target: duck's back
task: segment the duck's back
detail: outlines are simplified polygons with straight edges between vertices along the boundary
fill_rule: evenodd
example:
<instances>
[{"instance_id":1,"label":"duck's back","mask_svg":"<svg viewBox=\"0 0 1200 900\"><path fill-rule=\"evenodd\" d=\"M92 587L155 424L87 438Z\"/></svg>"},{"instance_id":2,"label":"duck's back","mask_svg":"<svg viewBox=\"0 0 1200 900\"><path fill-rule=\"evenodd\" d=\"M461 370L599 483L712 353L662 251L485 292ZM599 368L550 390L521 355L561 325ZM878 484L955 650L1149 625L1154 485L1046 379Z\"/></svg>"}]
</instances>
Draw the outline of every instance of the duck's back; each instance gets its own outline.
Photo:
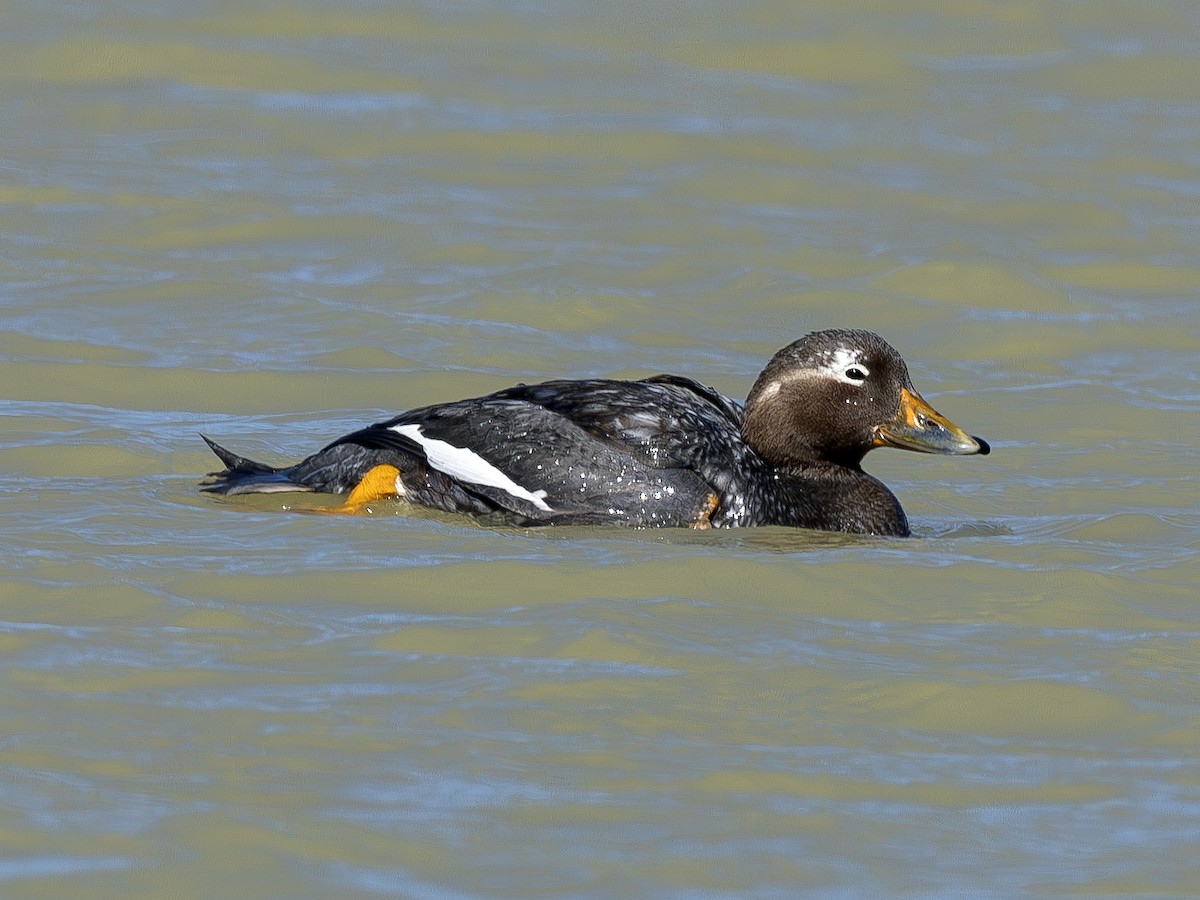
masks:
<instances>
[{"instance_id":1,"label":"duck's back","mask_svg":"<svg viewBox=\"0 0 1200 900\"><path fill-rule=\"evenodd\" d=\"M462 491L494 508L495 518L525 523L608 522L647 526L708 525L715 510L726 515L733 481L732 461L745 451L740 438L740 405L695 382L672 375L638 381L584 380L521 385L483 397L416 409L339 439L312 460L356 446L403 455L404 486L411 499L424 504L480 514L481 509L463 509ZM424 471L413 474L414 462Z\"/></svg>"}]
</instances>

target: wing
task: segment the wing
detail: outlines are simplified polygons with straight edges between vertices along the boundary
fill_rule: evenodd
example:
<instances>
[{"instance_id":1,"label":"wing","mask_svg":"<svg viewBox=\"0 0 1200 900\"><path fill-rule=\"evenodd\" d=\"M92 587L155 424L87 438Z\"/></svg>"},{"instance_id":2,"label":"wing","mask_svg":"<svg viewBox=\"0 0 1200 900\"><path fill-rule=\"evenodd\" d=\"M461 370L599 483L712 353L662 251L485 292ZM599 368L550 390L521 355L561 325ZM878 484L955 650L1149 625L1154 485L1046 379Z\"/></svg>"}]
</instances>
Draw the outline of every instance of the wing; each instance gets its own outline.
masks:
<instances>
[{"instance_id":1,"label":"wing","mask_svg":"<svg viewBox=\"0 0 1200 900\"><path fill-rule=\"evenodd\" d=\"M617 442L650 468L689 471L699 477L717 497L719 507L712 517L713 524L747 524L753 504L748 486L771 481L773 470L741 439L742 404L692 379L671 375L661 375L635 382L605 381L553 382L510 389L496 396L521 396L570 418L574 423L605 440Z\"/></svg>"},{"instance_id":2,"label":"wing","mask_svg":"<svg viewBox=\"0 0 1200 900\"><path fill-rule=\"evenodd\" d=\"M740 443L741 405L696 381L678 376L661 375L639 381L592 380L588 381L553 381L530 386L521 385L491 396L498 398L522 400L562 416L597 438L618 444L643 459L647 465L659 468L695 468L711 447L727 447Z\"/></svg>"},{"instance_id":3,"label":"wing","mask_svg":"<svg viewBox=\"0 0 1200 900\"><path fill-rule=\"evenodd\" d=\"M737 405L694 382L672 377L636 382L605 381L560 381L513 388L485 397L413 410L340 439L322 454L346 443L397 454L405 487L413 500L441 508L463 509L462 500L445 496L450 486L526 522L624 522L628 524L667 525L706 523L720 495L703 470L720 468L721 460L704 451L711 444L728 447L740 444Z\"/></svg>"}]
</instances>

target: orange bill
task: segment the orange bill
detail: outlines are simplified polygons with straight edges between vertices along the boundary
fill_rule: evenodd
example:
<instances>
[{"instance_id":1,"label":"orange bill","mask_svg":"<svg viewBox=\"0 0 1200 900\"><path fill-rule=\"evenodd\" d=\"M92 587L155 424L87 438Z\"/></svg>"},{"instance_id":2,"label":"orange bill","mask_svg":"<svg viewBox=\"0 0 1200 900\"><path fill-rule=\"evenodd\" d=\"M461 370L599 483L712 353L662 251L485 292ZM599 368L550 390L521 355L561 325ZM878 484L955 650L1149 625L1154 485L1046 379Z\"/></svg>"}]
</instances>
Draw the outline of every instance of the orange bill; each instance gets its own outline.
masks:
<instances>
[{"instance_id":1,"label":"orange bill","mask_svg":"<svg viewBox=\"0 0 1200 900\"><path fill-rule=\"evenodd\" d=\"M916 391L905 388L896 416L892 421L876 427L874 443L877 447L887 446L919 452L957 455L988 454L991 448L986 441L968 434L934 409L916 392Z\"/></svg>"}]
</instances>

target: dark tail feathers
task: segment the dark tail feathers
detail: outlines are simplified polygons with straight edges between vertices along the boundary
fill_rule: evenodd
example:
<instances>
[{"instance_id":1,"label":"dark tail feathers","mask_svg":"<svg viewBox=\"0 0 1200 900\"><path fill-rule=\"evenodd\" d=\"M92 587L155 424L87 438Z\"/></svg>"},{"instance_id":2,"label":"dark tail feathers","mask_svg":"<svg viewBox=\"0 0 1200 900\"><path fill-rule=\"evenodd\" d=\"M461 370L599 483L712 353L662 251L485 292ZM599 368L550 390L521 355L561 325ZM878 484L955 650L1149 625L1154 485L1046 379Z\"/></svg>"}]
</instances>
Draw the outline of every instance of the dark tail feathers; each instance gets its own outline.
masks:
<instances>
[{"instance_id":1,"label":"dark tail feathers","mask_svg":"<svg viewBox=\"0 0 1200 900\"><path fill-rule=\"evenodd\" d=\"M201 433L203 439L226 467L223 471L211 473L201 484L202 491L229 496L250 493L295 492L311 492L315 487L297 483L287 476L286 470L277 469L241 456L227 450Z\"/></svg>"}]
</instances>

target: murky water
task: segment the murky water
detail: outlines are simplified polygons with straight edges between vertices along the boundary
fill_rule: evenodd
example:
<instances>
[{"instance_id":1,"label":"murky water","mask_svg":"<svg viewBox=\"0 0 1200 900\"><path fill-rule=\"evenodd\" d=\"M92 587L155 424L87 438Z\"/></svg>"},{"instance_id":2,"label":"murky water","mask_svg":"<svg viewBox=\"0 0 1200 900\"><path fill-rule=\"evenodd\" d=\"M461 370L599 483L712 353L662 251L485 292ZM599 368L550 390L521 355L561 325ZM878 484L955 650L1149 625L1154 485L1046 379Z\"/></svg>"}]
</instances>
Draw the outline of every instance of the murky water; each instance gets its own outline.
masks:
<instances>
[{"instance_id":1,"label":"murky water","mask_svg":"<svg viewBox=\"0 0 1200 900\"><path fill-rule=\"evenodd\" d=\"M1193 3L760 3L741 4L237 4L5 4L0 12L0 560L0 893L7 897L837 897L1188 896L1200 891L1200 483L1196 480L1200 401L1200 9ZM902 498L918 536L890 542L766 529L724 534L493 530L395 505L358 518L323 517L292 497L223 504L194 491L214 462L196 431L266 460L291 460L384 413L542 378L679 372L742 396L768 355L806 330L837 325L876 329L906 355L918 386L946 415L994 444L991 458L944 459L878 451L867 462Z\"/></svg>"}]
</instances>

